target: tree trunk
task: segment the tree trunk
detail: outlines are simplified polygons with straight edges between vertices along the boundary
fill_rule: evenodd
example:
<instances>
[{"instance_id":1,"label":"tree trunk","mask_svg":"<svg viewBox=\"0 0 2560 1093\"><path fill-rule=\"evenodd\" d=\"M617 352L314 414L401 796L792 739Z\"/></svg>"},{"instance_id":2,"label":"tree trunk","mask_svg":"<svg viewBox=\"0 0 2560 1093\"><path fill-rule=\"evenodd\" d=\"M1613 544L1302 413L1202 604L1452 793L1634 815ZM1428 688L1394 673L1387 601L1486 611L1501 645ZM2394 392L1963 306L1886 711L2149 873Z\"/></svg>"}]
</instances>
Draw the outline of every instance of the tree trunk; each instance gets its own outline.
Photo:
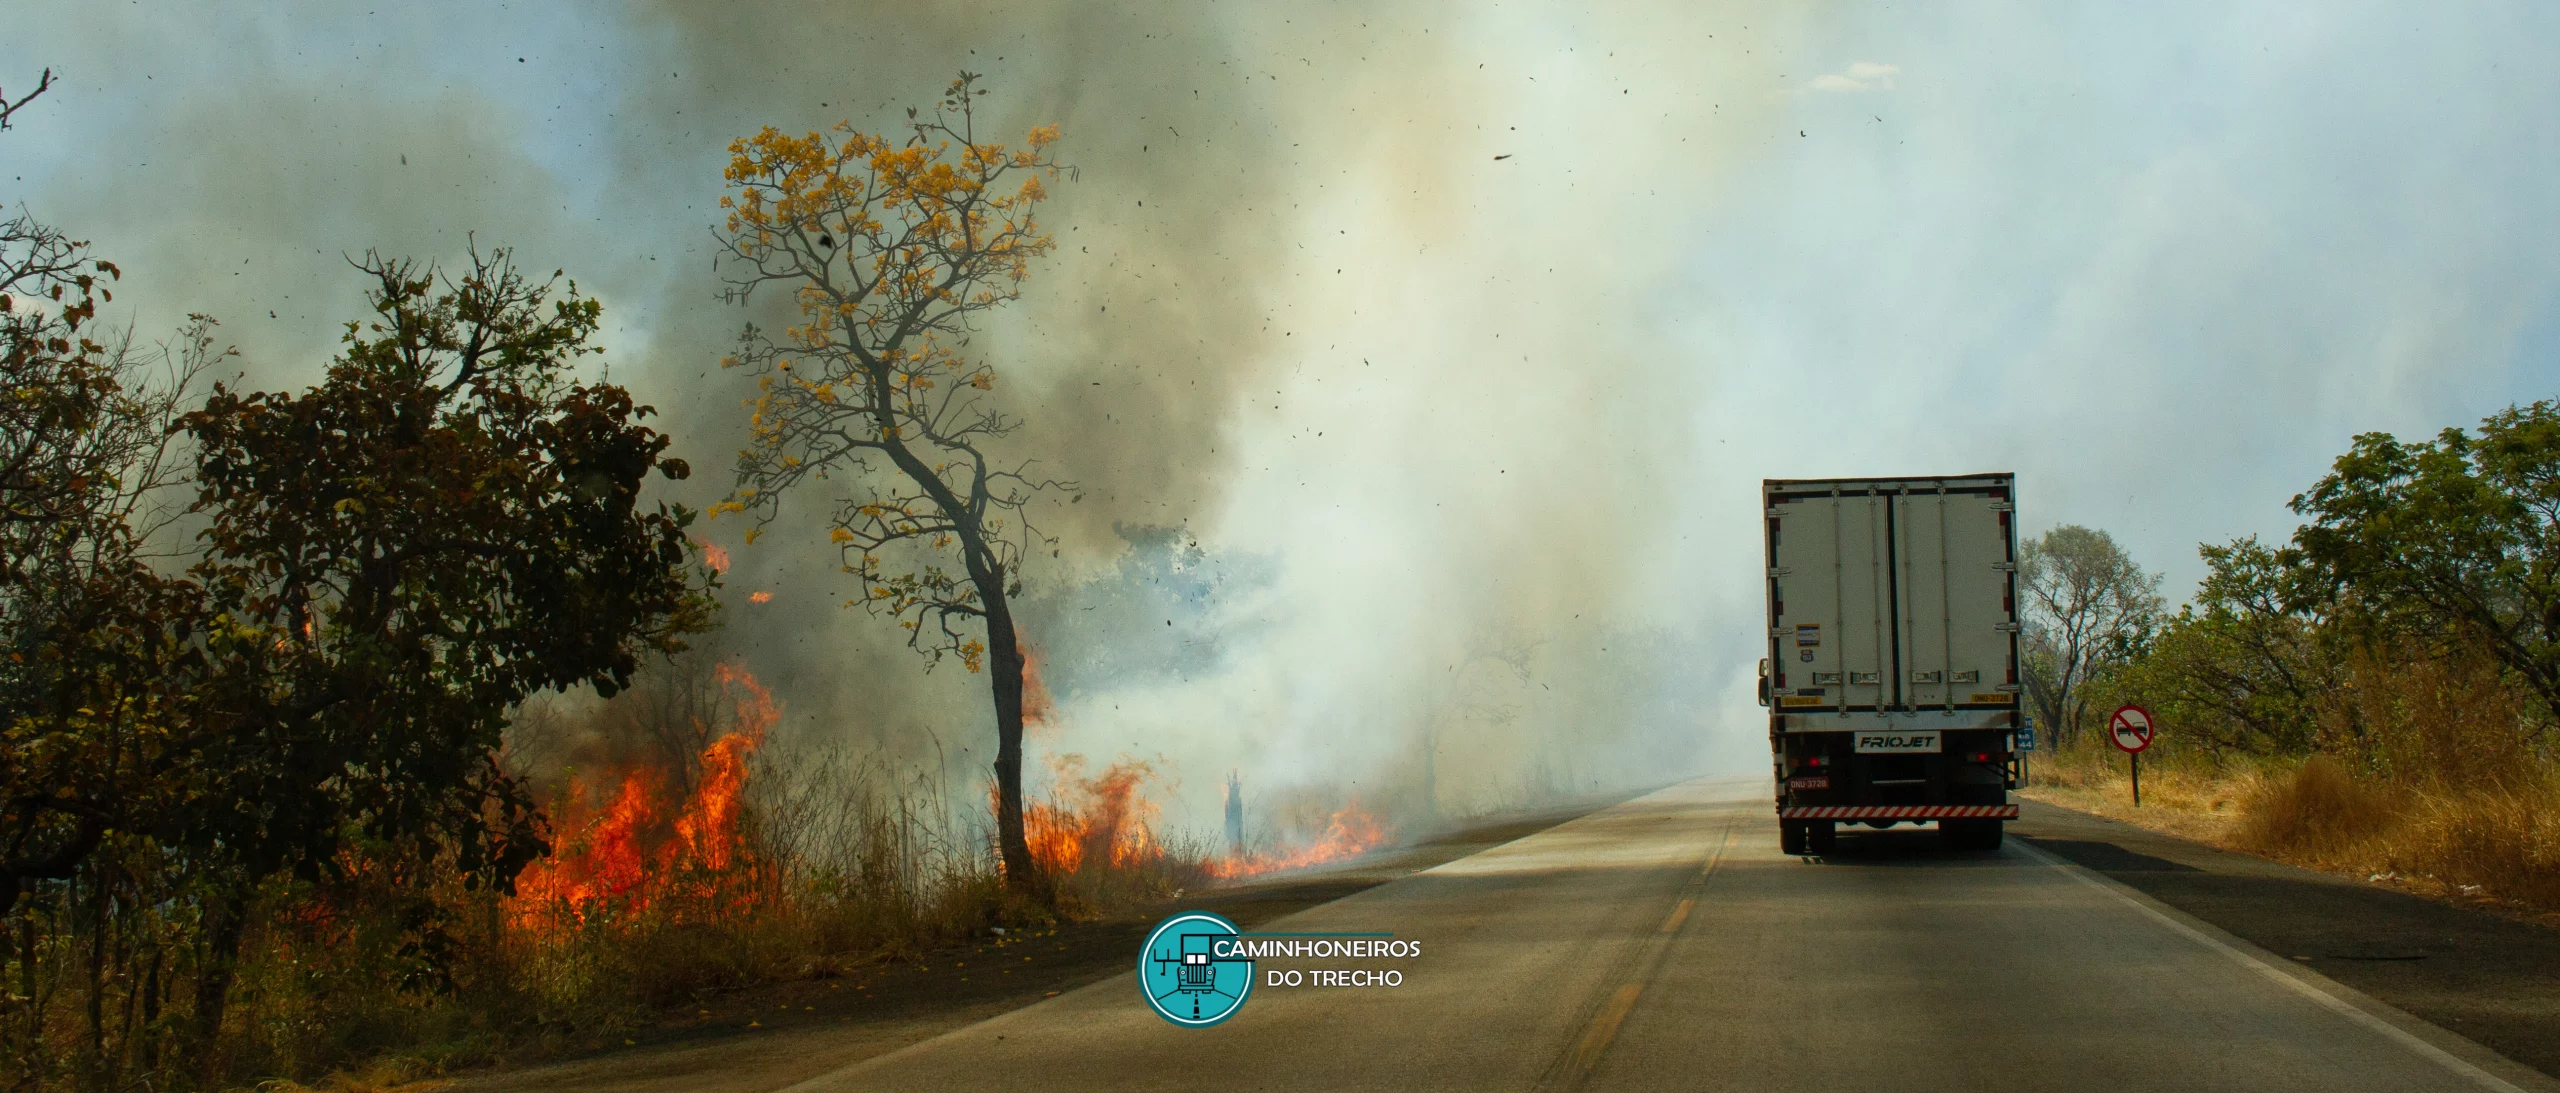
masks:
<instances>
[{"instance_id":1,"label":"tree trunk","mask_svg":"<svg viewBox=\"0 0 2560 1093\"><path fill-rule=\"evenodd\" d=\"M200 1079L207 1085L216 1084L221 1064L217 1044L225 1013L228 992L234 980L245 925L246 897L224 885L207 897L203 927L205 955L196 986L193 1036Z\"/></svg>"},{"instance_id":2,"label":"tree trunk","mask_svg":"<svg viewBox=\"0 0 2560 1093\"><path fill-rule=\"evenodd\" d=\"M90 931L86 989L87 995L86 1015L89 1039L86 1063L88 1087L101 1089L109 1087L105 1029L105 1004L106 966L108 961L109 903L110 881L106 867L98 866L88 870Z\"/></svg>"},{"instance_id":3,"label":"tree trunk","mask_svg":"<svg viewBox=\"0 0 2560 1093\"><path fill-rule=\"evenodd\" d=\"M1015 892L1046 900L1047 884L1028 848L1022 800L1023 676L1026 664L1002 585L1003 575L998 571L993 580L981 583L990 660L989 664L999 744L995 765L997 793L996 813L1000 854L1007 884Z\"/></svg>"}]
</instances>

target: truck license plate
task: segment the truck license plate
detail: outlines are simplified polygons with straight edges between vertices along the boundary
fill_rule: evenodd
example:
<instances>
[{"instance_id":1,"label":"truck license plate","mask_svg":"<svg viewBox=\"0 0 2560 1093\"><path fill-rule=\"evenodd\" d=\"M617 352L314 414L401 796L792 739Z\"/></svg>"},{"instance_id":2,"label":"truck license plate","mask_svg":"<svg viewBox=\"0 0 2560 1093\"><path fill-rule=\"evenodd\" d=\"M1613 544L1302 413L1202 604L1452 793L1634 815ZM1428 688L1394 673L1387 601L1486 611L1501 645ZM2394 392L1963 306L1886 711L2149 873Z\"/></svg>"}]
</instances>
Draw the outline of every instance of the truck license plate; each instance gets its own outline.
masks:
<instances>
[{"instance_id":1,"label":"truck license plate","mask_svg":"<svg viewBox=\"0 0 2560 1093\"><path fill-rule=\"evenodd\" d=\"M1863 754L1884 753L1937 753L1941 751L1941 734L1934 731L1876 731L1854 733L1854 752Z\"/></svg>"}]
</instances>

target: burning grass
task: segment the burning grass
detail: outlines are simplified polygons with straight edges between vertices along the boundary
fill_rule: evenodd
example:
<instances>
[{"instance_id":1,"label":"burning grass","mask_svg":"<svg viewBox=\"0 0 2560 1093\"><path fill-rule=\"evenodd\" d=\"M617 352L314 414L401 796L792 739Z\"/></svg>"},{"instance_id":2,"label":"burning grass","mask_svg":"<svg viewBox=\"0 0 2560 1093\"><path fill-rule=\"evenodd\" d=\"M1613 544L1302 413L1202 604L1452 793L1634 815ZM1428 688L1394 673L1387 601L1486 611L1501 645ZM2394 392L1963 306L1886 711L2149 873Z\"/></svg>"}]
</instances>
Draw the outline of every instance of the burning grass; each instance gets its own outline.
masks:
<instances>
[{"instance_id":1,"label":"burning grass","mask_svg":"<svg viewBox=\"0 0 2560 1093\"><path fill-rule=\"evenodd\" d=\"M1299 869L1348 860L1390 844L1392 831L1380 818L1362 808L1355 799L1334 812L1311 841L1269 852L1224 856L1208 863L1207 872L1217 879L1228 880Z\"/></svg>"},{"instance_id":2,"label":"burning grass","mask_svg":"<svg viewBox=\"0 0 2560 1093\"><path fill-rule=\"evenodd\" d=\"M1242 853L1212 854L1204 842L1179 836L1169 838L1156 830L1161 807L1146 794L1158 774L1150 763L1125 758L1089 776L1083 756L1065 755L1051 760L1051 787L1045 800L1026 801L1025 826L1033 857L1049 875L1068 913L1086 913L1160 900L1207 885L1346 861L1392 842L1390 825L1354 801L1335 808L1309 838L1292 838L1285 832L1274 847Z\"/></svg>"},{"instance_id":3,"label":"burning grass","mask_svg":"<svg viewBox=\"0 0 2560 1093\"><path fill-rule=\"evenodd\" d=\"M734 704L729 726L697 754L688 789L674 788L675 774L643 767L622 772L612 803L598 808L581 779L572 776L550 812L563 835L553 853L521 874L507 914L518 927L537 931L582 922L596 914L636 915L663 904L672 908L731 905L752 900L773 881L773 862L756 851L744 826L749 762L781 714L770 693L739 665L721 664L714 677Z\"/></svg>"},{"instance_id":4,"label":"burning grass","mask_svg":"<svg viewBox=\"0 0 2560 1093\"><path fill-rule=\"evenodd\" d=\"M911 760L845 751L787 752L772 737L783 711L743 667L704 659L675 669L601 706L529 718L519 757L555 774L549 799L555 854L525 871L511 897L464 889L447 863L359 857L327 883L271 883L256 899L227 1018L212 1051L231 1080L357 1088L484 1063L602 1047L732 992L788 981L832 978L860 966L911 961L1009 929L1049 927L1058 915L1108 918L1227 880L1345 859L1388 842L1388 825L1356 804L1293 801L1266 849L1229 858L1162 826L1157 768L1125 758L1094 772L1074 756L1054 761L1047 789L1026 811L1035 854L1054 884L1055 905L1022 901L1002 884L983 798L945 793L947 782ZM106 1067L156 1088L187 1087L183 1001L202 972L191 955L201 912L186 891L133 892L111 938L84 933L95 897L83 888L28 903L10 933L38 941L18 963L34 984L0 1033L0 1048L37 1076L12 1088L72 1090ZM113 1065L79 1061L93 1040ZM104 1017L93 1036L83 991ZM134 876L165 873L137 860Z\"/></svg>"}]
</instances>

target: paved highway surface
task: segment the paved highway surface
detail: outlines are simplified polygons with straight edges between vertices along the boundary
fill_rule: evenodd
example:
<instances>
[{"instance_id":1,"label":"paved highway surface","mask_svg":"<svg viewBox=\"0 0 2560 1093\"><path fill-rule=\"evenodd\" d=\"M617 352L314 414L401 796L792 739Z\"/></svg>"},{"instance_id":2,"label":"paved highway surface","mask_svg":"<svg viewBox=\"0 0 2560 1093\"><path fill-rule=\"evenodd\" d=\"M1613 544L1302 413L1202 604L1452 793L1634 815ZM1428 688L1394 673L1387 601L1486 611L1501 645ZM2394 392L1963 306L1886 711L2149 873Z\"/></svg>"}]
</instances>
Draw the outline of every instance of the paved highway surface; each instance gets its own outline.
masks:
<instances>
[{"instance_id":1,"label":"paved highway surface","mask_svg":"<svg viewBox=\"0 0 2560 1093\"><path fill-rule=\"evenodd\" d=\"M1742 780L1706 780L1673 787L1261 927L1267 931L1387 931L1424 944L1422 956L1403 960L1270 960L1261 967L1400 969L1397 988L1257 987L1236 1017L1211 1029L1178 1029L1150 1013L1127 974L791 1087L794 1093L886 1089L1165 1090L1504 1089L1929 1091L1946 1090L2560 1090L2553 1081L2015 840L1994 855L1945 855L1912 829L1848 838L1829 860L1780 856L1764 788Z\"/></svg>"}]
</instances>

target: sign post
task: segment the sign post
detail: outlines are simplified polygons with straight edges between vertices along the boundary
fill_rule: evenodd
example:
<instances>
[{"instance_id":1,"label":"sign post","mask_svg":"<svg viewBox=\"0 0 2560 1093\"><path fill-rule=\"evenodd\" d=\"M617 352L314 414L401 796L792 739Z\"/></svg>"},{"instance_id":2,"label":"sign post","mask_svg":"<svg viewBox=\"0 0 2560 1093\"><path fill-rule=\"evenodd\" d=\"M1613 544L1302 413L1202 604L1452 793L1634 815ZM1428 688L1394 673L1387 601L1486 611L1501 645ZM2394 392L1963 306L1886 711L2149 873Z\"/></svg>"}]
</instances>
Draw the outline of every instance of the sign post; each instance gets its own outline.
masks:
<instances>
[{"instance_id":1,"label":"sign post","mask_svg":"<svg viewBox=\"0 0 2560 1093\"><path fill-rule=\"evenodd\" d=\"M2022 726L2017 734L2016 749L2019 754L2020 778L2021 786L2031 782L2028 756L2024 753L2030 753L2036 750L2037 740L2034 716L2026 713L2022 718Z\"/></svg>"},{"instance_id":2,"label":"sign post","mask_svg":"<svg viewBox=\"0 0 2560 1093\"><path fill-rule=\"evenodd\" d=\"M2128 704L2114 711L2109 722L2111 742L2118 748L2128 753L2131 773L2133 806L2139 808L2139 754L2150 746L2155 734L2155 726L2150 714L2139 706Z\"/></svg>"}]
</instances>

